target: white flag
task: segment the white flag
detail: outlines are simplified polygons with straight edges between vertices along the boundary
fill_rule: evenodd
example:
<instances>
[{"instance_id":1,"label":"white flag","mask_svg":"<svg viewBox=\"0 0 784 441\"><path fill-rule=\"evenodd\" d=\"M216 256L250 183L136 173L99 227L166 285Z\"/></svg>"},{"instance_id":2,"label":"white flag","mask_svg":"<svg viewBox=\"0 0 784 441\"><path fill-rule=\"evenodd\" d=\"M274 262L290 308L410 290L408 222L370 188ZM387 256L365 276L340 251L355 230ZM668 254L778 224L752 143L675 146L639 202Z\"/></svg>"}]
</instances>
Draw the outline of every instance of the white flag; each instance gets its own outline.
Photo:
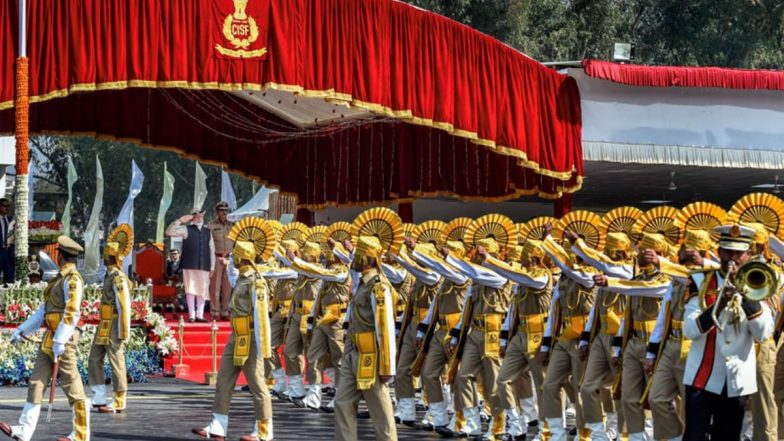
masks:
<instances>
[{"instance_id":1,"label":"white flag","mask_svg":"<svg viewBox=\"0 0 784 441\"><path fill-rule=\"evenodd\" d=\"M117 220L117 225L125 223L130 225L133 230L134 227L134 198L141 192L143 184L144 176L142 172L132 159L132 174L128 196ZM136 258L134 253L134 259L124 259L123 264L123 269L127 273L132 261Z\"/></svg>"},{"instance_id":2,"label":"white flag","mask_svg":"<svg viewBox=\"0 0 784 441\"><path fill-rule=\"evenodd\" d=\"M262 216L269 208L269 195L278 190L270 190L263 186L246 204L228 215L228 219L233 222L236 222L246 217L253 216Z\"/></svg>"},{"instance_id":3,"label":"white flag","mask_svg":"<svg viewBox=\"0 0 784 441\"><path fill-rule=\"evenodd\" d=\"M98 270L101 264L100 257L99 221L102 208L104 188L104 181L100 159L96 155L96 191L91 213L85 233L84 275L87 276L98 273Z\"/></svg>"},{"instance_id":4,"label":"white flag","mask_svg":"<svg viewBox=\"0 0 784 441\"><path fill-rule=\"evenodd\" d=\"M195 161L195 169L194 192L194 198L193 211L201 211L208 194L206 179L207 178L205 173L201 167L198 161Z\"/></svg>"},{"instance_id":5,"label":"white flag","mask_svg":"<svg viewBox=\"0 0 784 441\"><path fill-rule=\"evenodd\" d=\"M237 208L237 203L235 193L233 189L229 173L224 170L223 169L221 177L221 201L227 202L229 207L230 211L235 211Z\"/></svg>"}]
</instances>

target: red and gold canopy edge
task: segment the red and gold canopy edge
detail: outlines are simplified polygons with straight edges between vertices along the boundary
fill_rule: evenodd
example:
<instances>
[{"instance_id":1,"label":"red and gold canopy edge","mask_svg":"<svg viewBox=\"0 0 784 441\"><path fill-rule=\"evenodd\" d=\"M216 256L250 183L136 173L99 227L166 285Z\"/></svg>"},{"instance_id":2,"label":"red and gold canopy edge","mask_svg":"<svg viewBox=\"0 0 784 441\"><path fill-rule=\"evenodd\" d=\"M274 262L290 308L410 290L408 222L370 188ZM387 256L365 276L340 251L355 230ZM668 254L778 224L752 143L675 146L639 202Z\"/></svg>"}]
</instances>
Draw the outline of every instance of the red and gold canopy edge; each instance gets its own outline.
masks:
<instances>
[{"instance_id":1,"label":"red and gold canopy edge","mask_svg":"<svg viewBox=\"0 0 784 441\"><path fill-rule=\"evenodd\" d=\"M30 61L31 130L35 133L75 133L135 142L143 146L166 148L252 177L298 196L301 206L311 207L409 200L418 196L453 195L470 200L504 200L528 194L554 199L579 189L582 181L581 112L576 83L486 35L438 15L391 0L270 0L268 13L255 20L266 32L266 59L227 59L215 55L213 6L219 1L230 5L232 0L28 0L28 51ZM270 142L227 117L233 114L257 121L275 121L275 117L232 95L229 91L260 91L278 89L371 111L386 119L319 136L307 136ZM17 1L0 0L0 133L12 132ZM223 109L224 118L212 118L199 100ZM338 157L356 160L338 167Z\"/></svg>"}]
</instances>

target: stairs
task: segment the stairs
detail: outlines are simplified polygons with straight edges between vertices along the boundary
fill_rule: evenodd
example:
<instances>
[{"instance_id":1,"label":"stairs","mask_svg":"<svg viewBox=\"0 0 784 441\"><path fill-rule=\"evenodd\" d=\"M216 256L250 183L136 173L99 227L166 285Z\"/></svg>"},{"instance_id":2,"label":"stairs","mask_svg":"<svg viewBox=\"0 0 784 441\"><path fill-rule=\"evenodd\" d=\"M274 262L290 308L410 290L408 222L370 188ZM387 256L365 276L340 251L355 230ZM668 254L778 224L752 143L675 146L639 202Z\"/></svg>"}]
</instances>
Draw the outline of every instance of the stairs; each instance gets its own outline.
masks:
<instances>
[{"instance_id":1,"label":"stairs","mask_svg":"<svg viewBox=\"0 0 784 441\"><path fill-rule=\"evenodd\" d=\"M175 376L180 379L205 384L205 374L212 371L212 322L206 323L188 323L184 324L182 355L182 362L188 368L178 371ZM216 336L217 346L216 369L220 367L220 359L231 332L230 322L225 321L216 322L218 328ZM172 372L172 366L178 363L179 353L164 360L164 372ZM178 319L171 319L166 321L177 334L179 328ZM241 374L237 384L246 385L245 377Z\"/></svg>"}]
</instances>

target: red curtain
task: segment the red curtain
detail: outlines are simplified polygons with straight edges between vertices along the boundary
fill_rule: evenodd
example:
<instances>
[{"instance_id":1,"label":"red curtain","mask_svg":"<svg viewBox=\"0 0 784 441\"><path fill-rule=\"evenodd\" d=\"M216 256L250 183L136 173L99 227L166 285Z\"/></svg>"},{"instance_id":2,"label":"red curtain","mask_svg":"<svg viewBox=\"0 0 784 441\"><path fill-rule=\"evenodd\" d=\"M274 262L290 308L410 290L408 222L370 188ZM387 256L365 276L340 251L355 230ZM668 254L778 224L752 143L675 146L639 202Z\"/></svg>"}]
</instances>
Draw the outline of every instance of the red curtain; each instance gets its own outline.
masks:
<instances>
[{"instance_id":1,"label":"red curtain","mask_svg":"<svg viewBox=\"0 0 784 441\"><path fill-rule=\"evenodd\" d=\"M762 70L748 70L712 67L645 66L641 65L624 64L595 60L584 60L583 63L587 76L633 86L668 87L687 87L708 88L784 90L784 71Z\"/></svg>"},{"instance_id":2,"label":"red curtain","mask_svg":"<svg viewBox=\"0 0 784 441\"><path fill-rule=\"evenodd\" d=\"M554 198L579 189L582 175L579 92L574 81L547 68L495 40L448 19L392 0L277 0L269 2L269 13L254 19L267 30L266 59L228 59L215 55L216 23L212 8L214 0L29 0L28 29L33 130L40 131L86 132L134 140L149 145L171 147L208 161L218 162L296 194L306 206L386 201L430 194L452 194L467 198L511 198L525 193ZM255 118L247 107L230 105L236 100L220 90L260 90L270 87L338 100L402 121L372 124L324 136L282 140L251 133L228 136L232 131L243 132L240 124L209 120L208 128L183 114L205 113L183 96L171 103L172 88L186 89L200 100L218 102L248 118ZM13 64L16 41L16 0L0 0L0 132L12 130ZM349 161L343 165L352 169L311 174L295 165L319 168L324 157ZM255 121L275 119L256 108ZM292 164L293 170L281 171L280 164Z\"/></svg>"}]
</instances>

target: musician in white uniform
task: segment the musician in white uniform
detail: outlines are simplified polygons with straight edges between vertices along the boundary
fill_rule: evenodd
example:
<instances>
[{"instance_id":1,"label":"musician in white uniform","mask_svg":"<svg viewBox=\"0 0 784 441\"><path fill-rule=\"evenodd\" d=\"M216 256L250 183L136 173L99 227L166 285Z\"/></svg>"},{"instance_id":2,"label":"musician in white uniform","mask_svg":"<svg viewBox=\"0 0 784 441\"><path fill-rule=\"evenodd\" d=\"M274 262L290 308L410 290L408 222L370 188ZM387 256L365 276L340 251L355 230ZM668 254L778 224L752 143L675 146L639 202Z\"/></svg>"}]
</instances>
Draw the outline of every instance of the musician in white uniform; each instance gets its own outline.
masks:
<instances>
[{"instance_id":1,"label":"musician in white uniform","mask_svg":"<svg viewBox=\"0 0 784 441\"><path fill-rule=\"evenodd\" d=\"M750 255L749 248L755 232L750 228L738 225L724 225L715 230L720 234L719 253L721 268L692 274L689 298L686 303L683 330L686 338L693 341L687 357L684 374L686 419L684 440L703 440L709 435L712 440L736 440L740 437L746 397L757 392L756 371L756 360L753 343L763 341L771 336L774 324L772 312L765 303L737 296L738 290L732 285L724 287L728 271L733 278L735 271L748 261ZM724 325L722 331L712 317L713 303L719 301L718 323Z\"/></svg>"}]
</instances>

